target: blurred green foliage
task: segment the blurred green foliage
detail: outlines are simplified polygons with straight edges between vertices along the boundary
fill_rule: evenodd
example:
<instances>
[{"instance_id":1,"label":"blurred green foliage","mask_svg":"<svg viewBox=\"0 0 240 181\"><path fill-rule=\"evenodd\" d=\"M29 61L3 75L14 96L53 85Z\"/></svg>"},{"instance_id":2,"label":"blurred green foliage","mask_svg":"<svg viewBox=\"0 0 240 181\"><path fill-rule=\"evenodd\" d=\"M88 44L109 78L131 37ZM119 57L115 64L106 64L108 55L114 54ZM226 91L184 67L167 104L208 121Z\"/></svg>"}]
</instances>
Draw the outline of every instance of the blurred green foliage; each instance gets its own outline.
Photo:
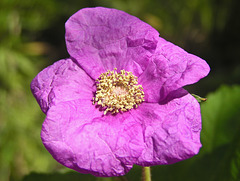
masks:
<instances>
[{"instance_id":1,"label":"blurred green foliage","mask_svg":"<svg viewBox=\"0 0 240 181\"><path fill-rule=\"evenodd\" d=\"M240 180L240 117L239 113L240 107L240 86L230 86L230 84L236 84L240 82L240 40L240 23L236 17L240 17L238 8L240 0L185 0L177 1L171 0L167 1L161 0L97 0L83 1L71 0L67 1L61 0L0 0L0 7L0 140L0 181L22 181L55 180L61 181L68 180L96 180L103 181L140 180L141 168L136 166L125 177L111 178L96 178L92 176L79 174L59 165L44 148L40 139L40 131L44 117L30 91L30 82L40 70L59 59L68 57L64 40L64 23L70 16L78 10L85 7L102 6L120 9L132 14L147 22L157 29L163 37L179 45L185 49L207 60L212 69L210 75L195 85L187 87L189 91L208 98L206 102L201 103L203 123L202 140L203 147L198 155L188 160L173 165L152 167L153 180ZM220 86L223 84L229 84L229 86Z\"/></svg>"}]
</instances>

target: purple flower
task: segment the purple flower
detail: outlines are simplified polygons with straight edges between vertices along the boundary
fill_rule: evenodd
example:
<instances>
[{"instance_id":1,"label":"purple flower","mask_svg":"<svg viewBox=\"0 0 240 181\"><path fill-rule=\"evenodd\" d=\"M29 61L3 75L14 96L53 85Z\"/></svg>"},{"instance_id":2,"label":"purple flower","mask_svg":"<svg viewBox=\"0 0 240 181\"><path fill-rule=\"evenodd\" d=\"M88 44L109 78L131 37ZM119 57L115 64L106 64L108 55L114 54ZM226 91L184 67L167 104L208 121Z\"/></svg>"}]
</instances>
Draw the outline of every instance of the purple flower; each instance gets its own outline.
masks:
<instances>
[{"instance_id":1,"label":"purple flower","mask_svg":"<svg viewBox=\"0 0 240 181\"><path fill-rule=\"evenodd\" d=\"M98 176L118 176L126 174L134 164L144 166L171 164L191 157L197 154L201 146L200 140L201 122L200 108L198 102L186 91L182 87L196 82L207 75L210 69L207 63L199 57L188 53L179 47L159 37L159 33L149 25L143 22L137 18L119 10L98 7L82 9L72 16L66 23L66 45L71 58L60 60L46 68L35 77L31 84L32 91L42 110L47 115L43 125L41 135L43 143L46 148L58 162L81 173L88 173Z\"/></svg>"}]
</instances>

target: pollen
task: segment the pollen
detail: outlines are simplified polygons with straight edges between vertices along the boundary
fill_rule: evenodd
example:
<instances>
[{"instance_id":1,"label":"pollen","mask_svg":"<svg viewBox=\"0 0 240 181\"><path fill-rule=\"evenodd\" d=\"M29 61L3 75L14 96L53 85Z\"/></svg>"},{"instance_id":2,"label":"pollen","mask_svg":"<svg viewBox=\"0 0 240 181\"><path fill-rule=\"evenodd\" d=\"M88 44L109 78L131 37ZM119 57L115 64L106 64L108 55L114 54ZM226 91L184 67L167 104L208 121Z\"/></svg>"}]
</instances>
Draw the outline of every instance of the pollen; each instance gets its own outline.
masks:
<instances>
[{"instance_id":1,"label":"pollen","mask_svg":"<svg viewBox=\"0 0 240 181\"><path fill-rule=\"evenodd\" d=\"M142 85L138 85L138 78L131 73L133 72L124 71L126 70L121 70L119 74L117 71L117 67L112 71L108 70L107 72L101 74L97 80L96 79L96 84L97 90L95 96L94 98L93 96L93 104L101 105L104 109L104 115L106 115L108 111L109 112L113 114L121 112L125 112L138 107L144 100L144 94Z\"/></svg>"}]
</instances>

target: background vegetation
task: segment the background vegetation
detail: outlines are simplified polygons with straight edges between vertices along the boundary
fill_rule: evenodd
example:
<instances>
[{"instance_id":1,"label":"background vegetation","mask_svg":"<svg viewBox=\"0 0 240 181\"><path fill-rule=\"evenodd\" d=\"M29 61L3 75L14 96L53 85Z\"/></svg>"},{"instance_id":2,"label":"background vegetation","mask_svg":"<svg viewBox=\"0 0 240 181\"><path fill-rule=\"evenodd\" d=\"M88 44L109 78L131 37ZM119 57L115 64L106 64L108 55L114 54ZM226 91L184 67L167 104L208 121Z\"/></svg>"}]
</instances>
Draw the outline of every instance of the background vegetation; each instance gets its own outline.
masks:
<instances>
[{"instance_id":1,"label":"background vegetation","mask_svg":"<svg viewBox=\"0 0 240 181\"><path fill-rule=\"evenodd\" d=\"M0 0L0 7L0 181L37 181L44 180L48 181L87 180L140 180L141 168L136 166L125 177L113 178L96 178L90 175L83 175L63 167L57 163L45 149L42 144L40 138L41 125L45 117L31 94L29 86L31 81L40 70L58 60L68 56L65 46L64 33L64 23L71 15L80 9L86 7L101 6L110 7L123 10L136 16L155 27L164 38L182 47L186 50L201 57L207 61L211 67L211 72L208 77L196 84L186 87L190 92L208 98L207 102L201 103L203 123L203 130L201 136L203 147L198 155L188 160L173 165L152 167L153 181L161 180L168 181L174 180L219 181L240 180L240 66L240 24L239 20L240 14L239 8L240 4L239 0L141 0L95 0L89 1L65 0Z\"/></svg>"}]
</instances>

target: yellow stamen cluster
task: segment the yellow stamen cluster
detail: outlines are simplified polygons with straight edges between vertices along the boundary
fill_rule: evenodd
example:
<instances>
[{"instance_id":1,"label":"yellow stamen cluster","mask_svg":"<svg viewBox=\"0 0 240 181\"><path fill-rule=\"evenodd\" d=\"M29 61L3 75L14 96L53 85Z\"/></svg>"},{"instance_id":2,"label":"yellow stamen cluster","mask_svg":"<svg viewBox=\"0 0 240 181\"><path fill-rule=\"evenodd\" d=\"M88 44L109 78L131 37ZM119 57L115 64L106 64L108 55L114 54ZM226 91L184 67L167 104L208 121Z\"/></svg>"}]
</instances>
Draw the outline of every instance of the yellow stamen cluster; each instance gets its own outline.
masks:
<instances>
[{"instance_id":1,"label":"yellow stamen cluster","mask_svg":"<svg viewBox=\"0 0 240 181\"><path fill-rule=\"evenodd\" d=\"M120 112L124 112L129 110L133 108L137 108L139 104L144 101L144 94L142 85L138 85L138 81L137 77L132 74L132 72L124 71L126 70L122 70L118 74L116 68L112 71L108 70L107 72L101 74L99 78L96 81L97 90L96 93L95 97L93 97L93 104L97 103L97 105L101 105L104 109L105 107L104 115L108 113L106 112L111 112L112 114Z\"/></svg>"}]
</instances>

